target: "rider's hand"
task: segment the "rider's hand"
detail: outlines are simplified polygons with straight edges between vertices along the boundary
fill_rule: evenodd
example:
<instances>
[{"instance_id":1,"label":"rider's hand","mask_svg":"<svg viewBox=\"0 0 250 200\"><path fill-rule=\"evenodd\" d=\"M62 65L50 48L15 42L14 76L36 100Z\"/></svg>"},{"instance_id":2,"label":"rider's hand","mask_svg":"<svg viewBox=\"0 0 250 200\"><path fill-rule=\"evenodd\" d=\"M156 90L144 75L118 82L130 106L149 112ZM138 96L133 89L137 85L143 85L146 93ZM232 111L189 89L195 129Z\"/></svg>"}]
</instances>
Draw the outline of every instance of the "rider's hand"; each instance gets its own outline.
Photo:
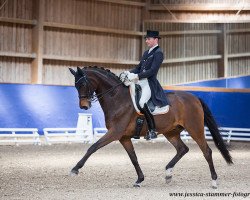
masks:
<instances>
[{"instance_id":1,"label":"rider's hand","mask_svg":"<svg viewBox=\"0 0 250 200\"><path fill-rule=\"evenodd\" d=\"M122 72L119 76L119 78L124 84L124 85L128 86L132 83L128 80L128 74L131 72L127 71Z\"/></svg>"},{"instance_id":2,"label":"rider's hand","mask_svg":"<svg viewBox=\"0 0 250 200\"><path fill-rule=\"evenodd\" d=\"M130 72L128 71L122 71L124 72L120 73L119 78L122 82L126 81L127 77Z\"/></svg>"},{"instance_id":3,"label":"rider's hand","mask_svg":"<svg viewBox=\"0 0 250 200\"><path fill-rule=\"evenodd\" d=\"M139 80L138 74L130 73L128 75L128 80L132 82L136 82L135 83Z\"/></svg>"}]
</instances>

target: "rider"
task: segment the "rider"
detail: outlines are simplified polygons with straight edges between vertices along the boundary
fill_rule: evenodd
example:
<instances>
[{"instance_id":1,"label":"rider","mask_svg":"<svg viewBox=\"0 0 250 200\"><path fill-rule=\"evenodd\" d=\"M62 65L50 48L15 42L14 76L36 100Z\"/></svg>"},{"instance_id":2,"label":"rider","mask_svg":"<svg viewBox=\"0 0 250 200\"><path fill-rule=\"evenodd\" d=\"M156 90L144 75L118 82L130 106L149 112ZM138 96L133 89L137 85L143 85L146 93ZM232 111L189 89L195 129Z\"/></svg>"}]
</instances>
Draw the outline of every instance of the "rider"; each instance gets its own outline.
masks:
<instances>
[{"instance_id":1,"label":"rider","mask_svg":"<svg viewBox=\"0 0 250 200\"><path fill-rule=\"evenodd\" d=\"M157 74L160 67L163 61L163 53L161 49L158 44L160 37L158 31L147 30L147 35L146 33L145 39L146 43L150 50L145 51L141 59L139 64L135 68L131 70L128 76L129 81L139 84L142 88L142 93L141 98L139 102L141 108L141 112L145 115L149 130L145 138L148 140L152 139L157 138L157 133L156 131L154 119L146 103L151 98L154 105L160 108L168 105L167 99L161 86L157 79Z\"/></svg>"}]
</instances>

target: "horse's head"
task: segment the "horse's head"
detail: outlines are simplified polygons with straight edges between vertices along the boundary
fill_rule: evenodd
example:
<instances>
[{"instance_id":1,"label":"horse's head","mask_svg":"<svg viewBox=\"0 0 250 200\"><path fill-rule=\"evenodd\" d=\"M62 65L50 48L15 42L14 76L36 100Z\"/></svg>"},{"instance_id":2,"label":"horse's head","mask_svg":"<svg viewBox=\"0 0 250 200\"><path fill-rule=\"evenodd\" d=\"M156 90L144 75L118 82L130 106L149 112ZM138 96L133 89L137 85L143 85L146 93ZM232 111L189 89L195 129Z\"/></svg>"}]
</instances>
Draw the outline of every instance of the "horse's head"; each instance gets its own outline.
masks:
<instances>
[{"instance_id":1,"label":"horse's head","mask_svg":"<svg viewBox=\"0 0 250 200\"><path fill-rule=\"evenodd\" d=\"M81 109L85 109L86 110L90 108L91 106L91 101L94 97L94 89L90 82L90 81L86 73L78 67L77 66L77 71L72 70L74 69L69 68L70 72L74 75L75 79L75 86L78 92L79 98L79 105Z\"/></svg>"}]
</instances>

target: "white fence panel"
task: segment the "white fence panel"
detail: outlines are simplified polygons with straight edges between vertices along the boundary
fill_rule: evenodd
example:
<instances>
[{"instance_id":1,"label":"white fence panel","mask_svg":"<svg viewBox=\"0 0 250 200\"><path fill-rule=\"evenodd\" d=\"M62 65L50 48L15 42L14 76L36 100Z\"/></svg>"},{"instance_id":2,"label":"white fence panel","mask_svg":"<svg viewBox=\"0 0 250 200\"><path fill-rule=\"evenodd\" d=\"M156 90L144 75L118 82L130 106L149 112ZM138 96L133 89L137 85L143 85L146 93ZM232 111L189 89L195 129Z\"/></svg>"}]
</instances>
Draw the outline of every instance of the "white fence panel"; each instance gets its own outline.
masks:
<instances>
[{"instance_id":1,"label":"white fence panel","mask_svg":"<svg viewBox=\"0 0 250 200\"><path fill-rule=\"evenodd\" d=\"M38 129L36 128L0 128L0 143L9 144L13 144L13 143L17 145L20 143L27 144L32 143L36 145L40 145L41 143L38 132Z\"/></svg>"},{"instance_id":2,"label":"white fence panel","mask_svg":"<svg viewBox=\"0 0 250 200\"><path fill-rule=\"evenodd\" d=\"M95 142L101 137L106 134L108 130L106 129L108 128L94 128L94 133L93 138L94 136L94 142Z\"/></svg>"},{"instance_id":3,"label":"white fence panel","mask_svg":"<svg viewBox=\"0 0 250 200\"><path fill-rule=\"evenodd\" d=\"M75 142L80 143L91 143L95 142L107 132L107 128L94 128L93 134L89 129L90 128L85 129L73 128L43 128L46 144L58 143L62 143L66 142L71 143ZM0 128L0 144L13 144L13 143L17 145L21 143L31 143L36 145L41 143L40 137L38 133L38 128ZM221 127L220 131L223 138L228 144L231 141L250 141L250 129L244 128L239 128ZM187 131L181 131L181 137L184 141L188 142L191 138ZM209 131L207 127L205 127L204 132L206 139L212 139L211 133ZM152 142L163 141L167 141L164 136L159 136L157 140L152 140ZM141 141L139 140L133 140L134 141Z\"/></svg>"},{"instance_id":4,"label":"white fence panel","mask_svg":"<svg viewBox=\"0 0 250 200\"><path fill-rule=\"evenodd\" d=\"M223 139L227 141L227 143L230 143L230 141L250 141L250 129L246 128L236 128L226 127L222 127L219 129L221 134L223 138ZM205 127L205 135L207 139L212 139L211 133L209 131L207 127Z\"/></svg>"},{"instance_id":5,"label":"white fence panel","mask_svg":"<svg viewBox=\"0 0 250 200\"><path fill-rule=\"evenodd\" d=\"M244 128L236 128L224 127L219 128L219 129L223 139L224 140L228 142L226 143L230 143L230 141L250 141L250 129ZM102 136L107 132L107 129L105 128L94 128L94 141L95 141ZM181 139L187 142L192 139L188 132L185 130L181 132ZM212 141L212 137L210 132L206 126L204 129L205 138L207 139L211 139ZM158 138L154 140L151 141L153 142L162 141L166 140L165 137L162 136L158 136ZM134 141L138 141L140 140L136 140L132 139Z\"/></svg>"},{"instance_id":6,"label":"white fence panel","mask_svg":"<svg viewBox=\"0 0 250 200\"><path fill-rule=\"evenodd\" d=\"M63 142L70 143L92 143L93 141L93 134L91 131L90 133L88 129L69 128L45 128L43 129L45 138L46 144L59 143L65 143Z\"/></svg>"},{"instance_id":7,"label":"white fence panel","mask_svg":"<svg viewBox=\"0 0 250 200\"><path fill-rule=\"evenodd\" d=\"M228 142L226 143L230 143L230 141L250 141L250 129L246 128L236 128L226 127L223 127L219 128L220 133L223 139L224 140ZM181 138L187 141L190 139L192 139L190 135L186 131L182 131L181 134ZM208 128L206 126L204 129L205 138L208 139L213 139L211 134Z\"/></svg>"}]
</instances>

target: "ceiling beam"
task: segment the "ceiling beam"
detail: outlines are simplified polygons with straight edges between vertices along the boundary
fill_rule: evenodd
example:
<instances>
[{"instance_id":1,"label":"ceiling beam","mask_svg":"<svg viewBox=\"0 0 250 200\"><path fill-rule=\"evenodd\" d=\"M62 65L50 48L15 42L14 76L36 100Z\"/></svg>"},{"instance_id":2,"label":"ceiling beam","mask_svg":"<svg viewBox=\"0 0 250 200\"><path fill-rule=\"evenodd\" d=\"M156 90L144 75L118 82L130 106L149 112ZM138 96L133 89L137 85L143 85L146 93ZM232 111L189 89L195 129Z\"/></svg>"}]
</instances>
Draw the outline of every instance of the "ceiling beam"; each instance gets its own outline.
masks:
<instances>
[{"instance_id":1,"label":"ceiling beam","mask_svg":"<svg viewBox=\"0 0 250 200\"><path fill-rule=\"evenodd\" d=\"M163 11L167 8L172 11L237 11L239 10L243 11L250 10L250 5L249 3L241 4L224 4L208 3L206 4L151 4L149 8L150 11Z\"/></svg>"},{"instance_id":2,"label":"ceiling beam","mask_svg":"<svg viewBox=\"0 0 250 200\"><path fill-rule=\"evenodd\" d=\"M117 4L127 5L134 6L144 7L146 4L147 3L139 2L132 1L120 0L97 0L97 1L110 3Z\"/></svg>"}]
</instances>

